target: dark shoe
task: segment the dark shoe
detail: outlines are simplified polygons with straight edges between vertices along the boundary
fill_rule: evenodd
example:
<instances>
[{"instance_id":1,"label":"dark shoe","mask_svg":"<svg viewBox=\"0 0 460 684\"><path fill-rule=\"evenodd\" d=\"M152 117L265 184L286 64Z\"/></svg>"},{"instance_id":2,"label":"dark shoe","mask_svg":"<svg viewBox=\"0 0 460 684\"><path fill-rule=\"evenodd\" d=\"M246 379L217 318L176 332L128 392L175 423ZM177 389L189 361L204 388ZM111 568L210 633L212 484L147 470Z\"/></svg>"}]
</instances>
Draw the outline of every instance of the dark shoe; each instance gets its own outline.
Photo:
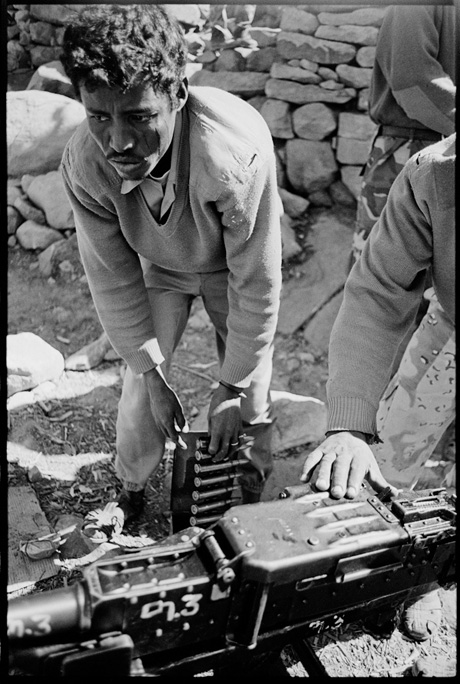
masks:
<instances>
[{"instance_id":1,"label":"dark shoe","mask_svg":"<svg viewBox=\"0 0 460 684\"><path fill-rule=\"evenodd\" d=\"M418 642L427 640L435 634L440 626L442 614L442 608L439 593L435 590L405 604L401 624L404 631L411 639Z\"/></svg>"},{"instance_id":2,"label":"dark shoe","mask_svg":"<svg viewBox=\"0 0 460 684\"><path fill-rule=\"evenodd\" d=\"M398 608L389 608L389 609L373 614L365 616L361 621L362 630L377 640L386 639L390 639L396 628L398 623L400 613Z\"/></svg>"},{"instance_id":3,"label":"dark shoe","mask_svg":"<svg viewBox=\"0 0 460 684\"><path fill-rule=\"evenodd\" d=\"M117 503L119 507L123 512L124 516L124 524L132 521L138 518L142 513L144 506L144 496L145 492L144 490L136 491L130 491L123 488L118 498Z\"/></svg>"}]
</instances>

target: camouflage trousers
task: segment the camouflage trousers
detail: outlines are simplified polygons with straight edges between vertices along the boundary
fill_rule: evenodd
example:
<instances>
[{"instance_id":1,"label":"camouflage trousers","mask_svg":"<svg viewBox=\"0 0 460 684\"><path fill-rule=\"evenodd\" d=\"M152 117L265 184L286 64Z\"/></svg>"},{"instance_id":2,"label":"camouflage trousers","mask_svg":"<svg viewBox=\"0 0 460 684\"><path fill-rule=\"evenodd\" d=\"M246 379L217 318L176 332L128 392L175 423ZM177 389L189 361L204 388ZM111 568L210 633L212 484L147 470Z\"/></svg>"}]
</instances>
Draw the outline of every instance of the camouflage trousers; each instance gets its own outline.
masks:
<instances>
[{"instance_id":1,"label":"camouflage trousers","mask_svg":"<svg viewBox=\"0 0 460 684\"><path fill-rule=\"evenodd\" d=\"M372 228L377 221L386 203L390 188L396 177L411 156L429 145L432 141L394 137L383 135L377 135L373 142L368 160L364 168L362 185L357 207L357 214L353 239L351 265L360 256L365 242Z\"/></svg>"},{"instance_id":2,"label":"camouflage trousers","mask_svg":"<svg viewBox=\"0 0 460 684\"><path fill-rule=\"evenodd\" d=\"M407 346L399 367L389 384L380 402L377 417L377 431L383 443L371 446L384 477L393 485L399 488L410 488L415 486L425 463L430 457L444 433L455 417L455 328L439 304L432 288L424 294L429 300L428 310Z\"/></svg>"}]
</instances>

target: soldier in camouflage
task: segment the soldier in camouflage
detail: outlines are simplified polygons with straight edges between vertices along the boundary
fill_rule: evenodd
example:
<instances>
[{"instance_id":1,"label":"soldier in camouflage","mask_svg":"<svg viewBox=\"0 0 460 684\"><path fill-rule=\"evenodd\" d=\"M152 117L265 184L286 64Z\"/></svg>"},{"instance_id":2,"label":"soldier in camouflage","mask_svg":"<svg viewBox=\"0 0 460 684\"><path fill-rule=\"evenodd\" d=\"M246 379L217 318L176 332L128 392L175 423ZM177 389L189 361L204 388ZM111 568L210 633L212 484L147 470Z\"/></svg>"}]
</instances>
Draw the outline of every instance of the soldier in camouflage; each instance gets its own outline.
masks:
<instances>
[{"instance_id":1,"label":"soldier in camouflage","mask_svg":"<svg viewBox=\"0 0 460 684\"><path fill-rule=\"evenodd\" d=\"M368 235L380 216L393 183L410 158L422 149L455 132L456 65L457 59L455 6L392 6L387 9L379 34L369 101L369 113L372 120L379 125L363 175L352 247L351 265L359 258ZM451 320L442 309L432 287L431 273L427 273L425 300L429 302L428 310L421 303L412 337L410 328L394 359L392 368L395 373L381 399L376 420L380 442L373 445L372 449L384 477L397 487L416 487L423 474L423 469L445 432L455 446L455 329ZM418 640L429 637L439 625L441 611L438 593L434 591L422 599L407 606L403 618L407 633ZM454 464L438 484L455 486Z\"/></svg>"},{"instance_id":2,"label":"soldier in camouflage","mask_svg":"<svg viewBox=\"0 0 460 684\"><path fill-rule=\"evenodd\" d=\"M454 8L446 6L399 7L388 8L379 33L369 104L369 116L379 126L364 170L352 246L351 264L359 258L366 240L386 204L390 188L410 157L437 141L452 134L455 128L456 66L456 32ZM439 396L452 391L452 364L446 364L450 371L445 374L437 372L431 377L429 372L431 367L423 350L430 349L429 358L436 358L435 369L439 367L439 355L444 347L454 348L455 332L448 318L442 312L433 290L429 287L419 310L418 327L409 331L402 343L393 365L395 374L381 400L377 421L383 443L374 447L382 472L389 481L400 487L415 486L425 464L443 435L443 431L453 420L453 410L446 408L442 430L435 428L439 421ZM416 349L422 350L418 356L414 353ZM432 283L427 275L427 287ZM410 347L403 358L408 342ZM436 316L436 327L431 323Z\"/></svg>"},{"instance_id":3,"label":"soldier in camouflage","mask_svg":"<svg viewBox=\"0 0 460 684\"><path fill-rule=\"evenodd\" d=\"M410 158L391 186L386 204L346 282L343 301L332 330L329 346L329 376L327 385L328 415L326 438L306 459L302 479L309 480L320 490L330 490L331 496L354 498L364 477L378 492L387 486L408 488L416 485L423 465L430 456L455 413L455 134L428 147ZM421 641L433 635L440 624L441 608L439 596L434 585L423 597L409 600L401 617L404 629L413 639ZM392 378L393 361L415 318L423 295L429 301L428 310L406 348L399 368ZM426 275L431 270L433 287L426 290Z\"/></svg>"}]
</instances>

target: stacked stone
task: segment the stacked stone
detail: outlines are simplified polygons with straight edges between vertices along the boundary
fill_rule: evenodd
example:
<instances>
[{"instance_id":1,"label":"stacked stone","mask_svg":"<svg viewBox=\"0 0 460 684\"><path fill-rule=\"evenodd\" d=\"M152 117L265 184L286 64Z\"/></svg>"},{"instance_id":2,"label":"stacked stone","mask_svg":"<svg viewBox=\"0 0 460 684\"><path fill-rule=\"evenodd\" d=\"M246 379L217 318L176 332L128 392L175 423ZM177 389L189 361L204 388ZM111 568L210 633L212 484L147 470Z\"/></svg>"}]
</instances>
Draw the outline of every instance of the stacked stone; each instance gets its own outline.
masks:
<instances>
[{"instance_id":1,"label":"stacked stone","mask_svg":"<svg viewBox=\"0 0 460 684\"><path fill-rule=\"evenodd\" d=\"M287 5L281 6L259 6L248 34L257 46L224 46L213 53L209 49L196 57L205 67L191 78L191 84L218 86L247 100L261 112L272 133L279 158L278 173L280 186L301 196L316 205L329 206L334 202L353 205L359 192L361 167L366 161L376 127L367 114L369 89L378 33L386 8L360 5Z\"/></svg>"},{"instance_id":2,"label":"stacked stone","mask_svg":"<svg viewBox=\"0 0 460 684\"><path fill-rule=\"evenodd\" d=\"M27 5L13 4L8 6L7 49L7 66L8 72L18 74L35 69L41 65L57 60L61 52L65 22L83 6L79 5L45 5L33 4Z\"/></svg>"}]
</instances>

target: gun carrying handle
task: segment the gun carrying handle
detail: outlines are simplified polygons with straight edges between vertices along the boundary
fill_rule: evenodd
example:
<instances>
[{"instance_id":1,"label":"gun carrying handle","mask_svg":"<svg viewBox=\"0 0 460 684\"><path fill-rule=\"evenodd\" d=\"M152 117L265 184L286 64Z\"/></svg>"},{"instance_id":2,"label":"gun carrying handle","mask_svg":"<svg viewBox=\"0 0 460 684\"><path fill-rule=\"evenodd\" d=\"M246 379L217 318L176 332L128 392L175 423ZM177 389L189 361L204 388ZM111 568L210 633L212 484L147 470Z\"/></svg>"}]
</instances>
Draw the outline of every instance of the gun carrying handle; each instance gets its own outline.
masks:
<instances>
[{"instance_id":1,"label":"gun carrying handle","mask_svg":"<svg viewBox=\"0 0 460 684\"><path fill-rule=\"evenodd\" d=\"M383 573L392 573L403 568L403 563L398 560L390 558L386 549L352 556L352 557L341 559L338 563L334 574L336 582L342 583L364 579L370 576L375 579L376 575L380 575Z\"/></svg>"}]
</instances>

